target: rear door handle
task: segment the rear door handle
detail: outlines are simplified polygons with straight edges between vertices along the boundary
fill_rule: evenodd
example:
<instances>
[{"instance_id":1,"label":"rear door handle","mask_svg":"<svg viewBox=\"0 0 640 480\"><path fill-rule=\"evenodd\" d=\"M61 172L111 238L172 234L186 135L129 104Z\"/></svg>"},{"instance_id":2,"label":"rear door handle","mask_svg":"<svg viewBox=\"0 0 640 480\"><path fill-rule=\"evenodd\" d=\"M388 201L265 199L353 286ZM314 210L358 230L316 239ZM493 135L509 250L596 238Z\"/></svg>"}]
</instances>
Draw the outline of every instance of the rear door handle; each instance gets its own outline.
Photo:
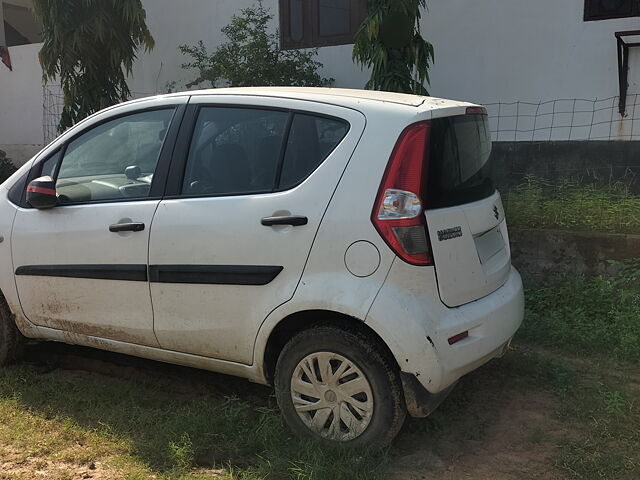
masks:
<instances>
[{"instance_id":1,"label":"rear door handle","mask_svg":"<svg viewBox=\"0 0 640 480\"><path fill-rule=\"evenodd\" d=\"M261 219L261 224L265 226L278 226L283 225L298 226L302 226L308 224L308 218L305 216L276 216L272 217L265 217Z\"/></svg>"},{"instance_id":2,"label":"rear door handle","mask_svg":"<svg viewBox=\"0 0 640 480\"><path fill-rule=\"evenodd\" d=\"M109 226L109 231L114 233L121 232L128 232L126 231L137 232L145 230L145 224L141 222L133 222L131 223L123 223L113 224Z\"/></svg>"}]
</instances>

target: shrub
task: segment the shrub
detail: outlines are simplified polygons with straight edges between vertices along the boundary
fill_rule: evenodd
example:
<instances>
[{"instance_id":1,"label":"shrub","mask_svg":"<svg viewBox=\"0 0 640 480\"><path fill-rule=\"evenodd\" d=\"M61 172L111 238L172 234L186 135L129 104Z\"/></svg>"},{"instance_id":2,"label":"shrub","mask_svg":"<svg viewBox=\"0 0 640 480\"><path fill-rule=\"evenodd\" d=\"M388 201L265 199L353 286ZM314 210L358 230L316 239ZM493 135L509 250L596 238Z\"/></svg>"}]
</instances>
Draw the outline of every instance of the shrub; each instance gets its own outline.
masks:
<instances>
[{"instance_id":1,"label":"shrub","mask_svg":"<svg viewBox=\"0 0 640 480\"><path fill-rule=\"evenodd\" d=\"M268 28L273 16L266 8L259 4L242 10L239 16L234 15L230 24L221 29L228 40L210 54L201 40L194 46L182 45L179 48L182 53L191 57L192 61L181 66L185 69L196 69L199 73L195 79L187 84L188 88L208 83L211 87L227 86L236 87L261 85L266 86L329 86L334 80L320 76L318 70L323 66L313 58L317 55L317 49L305 50L280 50L278 32L269 33Z\"/></svg>"}]
</instances>

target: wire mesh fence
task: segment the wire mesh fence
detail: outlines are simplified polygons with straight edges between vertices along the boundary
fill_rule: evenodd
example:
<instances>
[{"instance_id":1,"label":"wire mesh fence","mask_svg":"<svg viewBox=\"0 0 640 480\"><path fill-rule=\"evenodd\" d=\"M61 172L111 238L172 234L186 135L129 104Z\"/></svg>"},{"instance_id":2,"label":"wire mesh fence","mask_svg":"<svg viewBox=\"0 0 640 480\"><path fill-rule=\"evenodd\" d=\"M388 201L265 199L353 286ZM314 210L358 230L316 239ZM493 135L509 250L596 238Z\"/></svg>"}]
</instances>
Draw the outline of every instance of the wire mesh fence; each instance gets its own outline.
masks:
<instances>
[{"instance_id":1,"label":"wire mesh fence","mask_svg":"<svg viewBox=\"0 0 640 480\"><path fill-rule=\"evenodd\" d=\"M45 146L53 140L61 133L59 129L59 124L64 104L64 95L60 85L52 84L43 85L43 138ZM155 95L155 93L143 92L131 92L130 99L138 99Z\"/></svg>"},{"instance_id":2,"label":"wire mesh fence","mask_svg":"<svg viewBox=\"0 0 640 480\"><path fill-rule=\"evenodd\" d=\"M628 94L626 104L626 116L619 115L619 96L600 99L559 99L536 102L497 102L485 104L489 115L489 125L494 141L610 140L640 140L640 94ZM44 85L43 90L43 120L44 144L48 143L59 134L58 125L64 102L64 98L60 85ZM131 98L135 99L155 95L148 92L132 92Z\"/></svg>"},{"instance_id":3,"label":"wire mesh fence","mask_svg":"<svg viewBox=\"0 0 640 480\"><path fill-rule=\"evenodd\" d=\"M43 124L44 144L47 145L59 135L59 131L58 127L64 103L64 97L60 85L43 85Z\"/></svg>"},{"instance_id":4,"label":"wire mesh fence","mask_svg":"<svg viewBox=\"0 0 640 480\"><path fill-rule=\"evenodd\" d=\"M640 233L640 144L629 140L640 140L640 94L632 94L627 97L627 116L619 115L619 97L592 100L578 99L561 99L539 102L486 103L494 145L494 160L497 180L511 227L563 229L626 233ZM64 98L59 85L48 85L44 88L43 123L45 144L59 135L58 126ZM566 140L623 140L615 142L566 142ZM154 93L134 92L132 98L147 97Z\"/></svg>"},{"instance_id":5,"label":"wire mesh fence","mask_svg":"<svg viewBox=\"0 0 640 480\"><path fill-rule=\"evenodd\" d=\"M499 102L486 104L493 141L500 142L493 145L496 174L511 227L626 233L640 233L640 145L630 141L640 140L640 94L628 94L625 115L619 113L619 96L600 99L559 99L536 102Z\"/></svg>"},{"instance_id":6,"label":"wire mesh fence","mask_svg":"<svg viewBox=\"0 0 640 480\"><path fill-rule=\"evenodd\" d=\"M619 96L602 99L559 99L536 102L501 102L485 104L489 114L490 127L494 141L541 141L564 140L640 140L640 94L628 94L626 101L626 112L623 117L619 112Z\"/></svg>"}]
</instances>

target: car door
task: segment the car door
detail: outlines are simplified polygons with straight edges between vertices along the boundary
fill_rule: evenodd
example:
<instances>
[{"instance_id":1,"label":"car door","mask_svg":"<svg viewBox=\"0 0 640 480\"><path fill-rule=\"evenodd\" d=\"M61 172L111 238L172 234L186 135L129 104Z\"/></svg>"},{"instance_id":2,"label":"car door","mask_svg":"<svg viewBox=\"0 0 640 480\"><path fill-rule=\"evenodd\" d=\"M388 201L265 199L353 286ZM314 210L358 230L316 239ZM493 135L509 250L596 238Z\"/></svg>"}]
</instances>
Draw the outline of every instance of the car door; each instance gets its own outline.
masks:
<instances>
[{"instance_id":1,"label":"car door","mask_svg":"<svg viewBox=\"0 0 640 480\"><path fill-rule=\"evenodd\" d=\"M252 363L254 341L261 323L274 308L292 298L325 210L364 128L365 120L361 113L341 107L302 101L225 95L192 97L177 146L165 199L160 204L152 224L149 262L155 333L161 346L166 349L247 364Z\"/></svg>"},{"instance_id":2,"label":"car door","mask_svg":"<svg viewBox=\"0 0 640 480\"><path fill-rule=\"evenodd\" d=\"M186 103L186 99L165 101L163 105L144 110L136 110L110 117L81 131L61 146L58 151L33 166L30 178L46 175L55 177L59 205L47 210L38 210L25 204L18 209L12 231L12 251L17 289L24 315L35 325L81 334L145 345L158 346L153 330L153 318L147 274L149 228L163 190L175 135L185 107L175 103Z\"/></svg>"}]
</instances>

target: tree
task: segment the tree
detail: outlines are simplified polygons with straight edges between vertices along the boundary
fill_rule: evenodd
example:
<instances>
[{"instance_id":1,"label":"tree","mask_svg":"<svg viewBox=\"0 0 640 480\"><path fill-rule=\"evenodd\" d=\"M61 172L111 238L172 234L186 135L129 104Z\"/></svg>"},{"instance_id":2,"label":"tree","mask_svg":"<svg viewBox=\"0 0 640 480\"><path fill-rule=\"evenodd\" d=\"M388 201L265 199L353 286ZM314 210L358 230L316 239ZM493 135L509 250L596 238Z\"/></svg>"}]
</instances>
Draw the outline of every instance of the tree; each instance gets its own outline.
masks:
<instances>
[{"instance_id":1,"label":"tree","mask_svg":"<svg viewBox=\"0 0 640 480\"><path fill-rule=\"evenodd\" d=\"M89 115L101 109L128 99L131 94L125 78L131 73L139 47L149 51L154 47L154 40L145 23L146 13L140 0L33 0L34 10L43 25L43 46L39 55L43 71L43 82L60 81L64 96L64 105L58 129L63 131Z\"/></svg>"},{"instance_id":2,"label":"tree","mask_svg":"<svg viewBox=\"0 0 640 480\"><path fill-rule=\"evenodd\" d=\"M0 184L6 180L17 170L10 159L7 156L6 152L0 149Z\"/></svg>"},{"instance_id":3,"label":"tree","mask_svg":"<svg viewBox=\"0 0 640 480\"><path fill-rule=\"evenodd\" d=\"M268 33L269 23L274 16L259 3L254 6L242 9L239 16L233 15L230 23L221 30L228 40L210 54L202 41L193 46L181 45L179 48L182 53L191 57L194 61L181 65L185 69L197 69L199 73L198 77L187 84L187 88L205 83L214 88L223 85L235 87L260 85L265 86L329 86L334 80L321 77L317 70L323 66L313 58L317 55L317 49L305 51L299 50L280 50L278 32Z\"/></svg>"},{"instance_id":4,"label":"tree","mask_svg":"<svg viewBox=\"0 0 640 480\"><path fill-rule=\"evenodd\" d=\"M353 53L354 61L364 67L371 68L371 77L364 87L373 90L381 90L422 95L429 95L424 83L429 83L429 68L434 59L434 47L422 38L419 25L421 8L426 8L426 0L369 0L369 13L357 33Z\"/></svg>"}]
</instances>

